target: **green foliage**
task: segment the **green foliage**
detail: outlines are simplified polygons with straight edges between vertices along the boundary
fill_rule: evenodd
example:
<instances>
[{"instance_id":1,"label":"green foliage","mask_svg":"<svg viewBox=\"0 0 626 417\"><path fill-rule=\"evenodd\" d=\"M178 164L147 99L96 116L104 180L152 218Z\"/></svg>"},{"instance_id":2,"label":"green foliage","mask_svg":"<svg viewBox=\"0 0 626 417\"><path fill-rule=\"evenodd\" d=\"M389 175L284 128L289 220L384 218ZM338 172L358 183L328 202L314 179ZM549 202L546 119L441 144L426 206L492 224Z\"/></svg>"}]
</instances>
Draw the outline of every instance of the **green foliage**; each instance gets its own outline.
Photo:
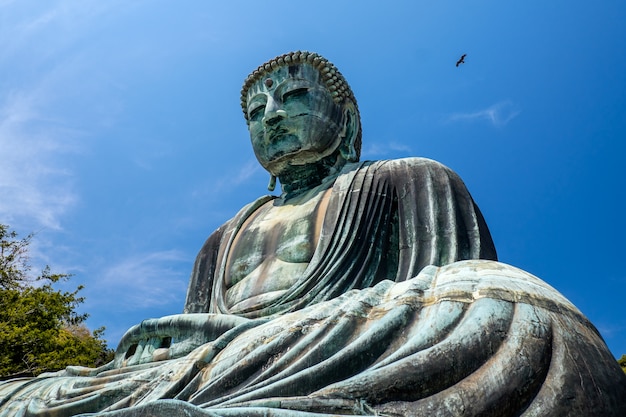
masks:
<instances>
[{"instance_id":1,"label":"green foliage","mask_svg":"<svg viewBox=\"0 0 626 417\"><path fill-rule=\"evenodd\" d=\"M88 314L78 314L75 309L85 300L78 295L82 285L72 292L55 290L53 284L70 278L70 274L52 274L48 266L36 277L29 276L28 249L32 235L18 241L16 233L9 230L7 226L0 224L0 375L36 375L42 372L61 369L69 365L97 366L108 361L113 353L107 349L105 342L101 339L104 329L99 329L91 333L83 324Z\"/></svg>"},{"instance_id":2,"label":"green foliage","mask_svg":"<svg viewBox=\"0 0 626 417\"><path fill-rule=\"evenodd\" d=\"M626 355L622 355L622 356L618 361L619 364L624 372L625 374L626 372Z\"/></svg>"},{"instance_id":3,"label":"green foliage","mask_svg":"<svg viewBox=\"0 0 626 417\"><path fill-rule=\"evenodd\" d=\"M27 273L30 268L28 261L28 247L32 238L32 234L20 240L16 240L17 236L17 232L9 230L8 226L0 224L0 289L11 288L20 288L27 280Z\"/></svg>"}]
</instances>

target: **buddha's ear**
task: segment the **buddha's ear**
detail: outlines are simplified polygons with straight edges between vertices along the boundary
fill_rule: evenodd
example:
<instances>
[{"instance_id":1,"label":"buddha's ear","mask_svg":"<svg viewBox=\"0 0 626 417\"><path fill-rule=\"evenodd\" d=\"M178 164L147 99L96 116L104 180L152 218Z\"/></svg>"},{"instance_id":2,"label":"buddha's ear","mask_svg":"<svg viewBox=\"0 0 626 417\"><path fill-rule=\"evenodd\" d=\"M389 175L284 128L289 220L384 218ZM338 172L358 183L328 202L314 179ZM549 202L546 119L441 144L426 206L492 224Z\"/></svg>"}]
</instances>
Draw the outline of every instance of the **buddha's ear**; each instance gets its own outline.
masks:
<instances>
[{"instance_id":1,"label":"buddha's ear","mask_svg":"<svg viewBox=\"0 0 626 417\"><path fill-rule=\"evenodd\" d=\"M354 103L350 100L346 100L343 106L343 126L342 133L343 139L342 144L340 147L340 151L342 156L346 161L353 162L359 161L355 147L355 143L360 127L360 121Z\"/></svg>"}]
</instances>

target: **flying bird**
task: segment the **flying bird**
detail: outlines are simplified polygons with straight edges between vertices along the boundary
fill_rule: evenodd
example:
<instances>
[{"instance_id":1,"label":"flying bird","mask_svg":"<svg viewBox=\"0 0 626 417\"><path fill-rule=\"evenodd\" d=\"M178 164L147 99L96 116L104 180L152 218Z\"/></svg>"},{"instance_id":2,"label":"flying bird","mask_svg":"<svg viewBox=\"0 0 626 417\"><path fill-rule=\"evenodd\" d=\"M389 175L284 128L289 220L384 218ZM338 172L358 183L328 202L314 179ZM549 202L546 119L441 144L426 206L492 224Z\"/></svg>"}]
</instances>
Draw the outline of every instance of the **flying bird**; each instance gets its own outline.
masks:
<instances>
[{"instance_id":1,"label":"flying bird","mask_svg":"<svg viewBox=\"0 0 626 417\"><path fill-rule=\"evenodd\" d=\"M467 54L463 54L460 58L456 63L456 67L457 67L461 64L464 64L465 62L464 60Z\"/></svg>"}]
</instances>

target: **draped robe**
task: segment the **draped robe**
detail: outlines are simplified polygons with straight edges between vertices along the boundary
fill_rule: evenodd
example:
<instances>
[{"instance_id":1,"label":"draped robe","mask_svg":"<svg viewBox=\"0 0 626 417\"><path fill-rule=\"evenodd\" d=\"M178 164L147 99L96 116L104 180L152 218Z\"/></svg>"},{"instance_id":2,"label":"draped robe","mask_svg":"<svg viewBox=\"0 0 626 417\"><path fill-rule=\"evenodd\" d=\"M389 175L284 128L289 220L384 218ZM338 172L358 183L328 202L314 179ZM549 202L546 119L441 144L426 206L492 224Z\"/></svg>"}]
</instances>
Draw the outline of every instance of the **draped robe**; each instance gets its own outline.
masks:
<instances>
[{"instance_id":1,"label":"draped robe","mask_svg":"<svg viewBox=\"0 0 626 417\"><path fill-rule=\"evenodd\" d=\"M198 256L191 277L184 314L147 320L129 330L121 341L114 361L98 370L72 367L54 374L0 384L0 415L57 416L82 415L93 412L112 417L165 416L318 416L322 415L535 416L626 416L626 378L592 324L556 290L528 273L496 261L495 249L482 216L458 176L439 164L425 159L413 158L347 166L335 182L314 257L295 286L279 298L245 311L230 311L224 300L225 267L231 243L244 222L268 197L254 202L219 229L207 241ZM170 359L133 364L133 358L157 351L167 339Z\"/></svg>"},{"instance_id":2,"label":"draped robe","mask_svg":"<svg viewBox=\"0 0 626 417\"><path fill-rule=\"evenodd\" d=\"M224 280L229 249L239 229L251 214L273 197L263 197L245 207L230 221L221 227L208 239L197 258L189 284L185 309L186 313L203 312L233 314L248 317L265 317L297 310L314 303L331 299L351 289L369 287L385 278L400 282L415 276L426 265L443 265L465 259L496 259L496 250L483 217L459 176L445 166L426 158L406 158L404 159L348 164L334 183L314 256L297 284L279 299L245 311L231 310L226 306Z\"/></svg>"}]
</instances>

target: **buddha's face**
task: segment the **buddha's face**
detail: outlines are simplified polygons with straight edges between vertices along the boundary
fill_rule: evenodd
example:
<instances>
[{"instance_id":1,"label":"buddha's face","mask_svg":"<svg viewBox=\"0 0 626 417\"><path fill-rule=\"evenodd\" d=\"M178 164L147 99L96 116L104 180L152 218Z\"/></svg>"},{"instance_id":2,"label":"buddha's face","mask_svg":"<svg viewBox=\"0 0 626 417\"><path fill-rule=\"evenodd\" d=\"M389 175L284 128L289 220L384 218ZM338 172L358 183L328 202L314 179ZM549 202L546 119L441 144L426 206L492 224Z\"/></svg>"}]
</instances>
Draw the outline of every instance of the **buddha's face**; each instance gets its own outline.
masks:
<instances>
[{"instance_id":1,"label":"buddha's face","mask_svg":"<svg viewBox=\"0 0 626 417\"><path fill-rule=\"evenodd\" d=\"M344 134L344 113L341 106L335 103L322 80L318 70L306 64L280 67L264 76L248 90L247 105L250 135L255 155L263 167L271 173L279 177L292 166L314 163L336 151L340 145Z\"/></svg>"}]
</instances>

